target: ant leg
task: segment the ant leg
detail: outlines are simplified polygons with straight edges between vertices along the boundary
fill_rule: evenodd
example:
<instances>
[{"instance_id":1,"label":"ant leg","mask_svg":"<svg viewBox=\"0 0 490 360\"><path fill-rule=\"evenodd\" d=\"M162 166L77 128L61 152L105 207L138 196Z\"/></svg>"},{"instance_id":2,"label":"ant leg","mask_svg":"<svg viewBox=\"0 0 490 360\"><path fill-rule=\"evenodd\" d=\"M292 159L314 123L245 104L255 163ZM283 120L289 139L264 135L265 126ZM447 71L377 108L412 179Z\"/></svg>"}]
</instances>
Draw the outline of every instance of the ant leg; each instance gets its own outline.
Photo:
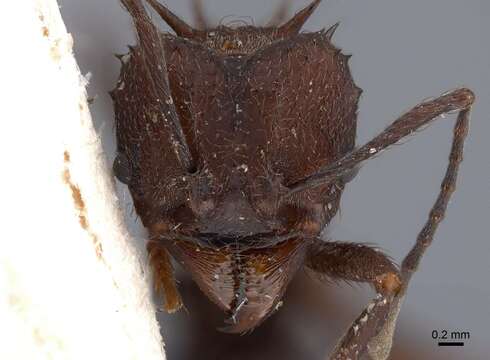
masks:
<instances>
[{"instance_id":1,"label":"ant leg","mask_svg":"<svg viewBox=\"0 0 490 360\"><path fill-rule=\"evenodd\" d=\"M454 134L447 169L437 198L430 211L429 218L417 237L415 244L402 262L401 270L402 286L398 293L393 297L382 297L369 304L366 308L353 323L341 339L328 359L357 359L368 354L373 359L371 352L376 351L375 358L387 358L391 349L396 320L412 274L417 270L420 260L431 243L438 225L444 217L449 200L455 188L459 167L463 157L463 146L468 131L470 107L474 100L474 95L468 89L460 89L434 100L421 104L395 122L379 136L365 146L368 148L376 144L384 148L400 139L437 116L452 109L460 110L454 129ZM352 153L363 157L364 147Z\"/></svg>"},{"instance_id":2,"label":"ant leg","mask_svg":"<svg viewBox=\"0 0 490 360\"><path fill-rule=\"evenodd\" d=\"M149 255L149 261L153 271L154 283L155 290L160 294L164 294L164 309L169 313L177 312L182 306L182 300L177 288L173 272L173 268L170 260L170 256L165 248L153 241L150 241L147 246L147 250Z\"/></svg>"},{"instance_id":3,"label":"ant leg","mask_svg":"<svg viewBox=\"0 0 490 360\"><path fill-rule=\"evenodd\" d=\"M469 107L467 109L460 111L454 130L453 142L445 175L442 182L438 196L430 211L428 220L418 235L416 242L404 259L402 263L401 269L404 282L408 282L411 276L416 270L423 255L432 242L436 230L445 215L448 203L455 189L459 166L463 159L463 151L464 143L469 127L469 115L470 111Z\"/></svg>"},{"instance_id":4,"label":"ant leg","mask_svg":"<svg viewBox=\"0 0 490 360\"><path fill-rule=\"evenodd\" d=\"M306 266L314 271L330 278L350 281L363 282L367 282L373 285L378 293L386 295L396 294L401 289L401 280L399 272L397 268L391 260L379 250L363 244L359 244L344 242L326 242L319 239L316 239L309 249L306 260Z\"/></svg>"},{"instance_id":5,"label":"ant leg","mask_svg":"<svg viewBox=\"0 0 490 360\"><path fill-rule=\"evenodd\" d=\"M441 115L455 111L460 111L459 117L468 118L468 114L475 97L471 90L462 88L441 96L433 100L427 101L416 106L396 120L381 133L361 147L345 155L341 158L333 163L322 168L314 174L288 186L289 190L283 196L283 198L288 197L298 192L313 188L325 184L331 183L342 178L360 165L365 161L377 155L382 151L431 122ZM456 149L451 151L451 156L455 156L462 151L462 144L465 138L468 127L468 120L458 120L459 125L455 126L459 129L455 133L452 144L461 143Z\"/></svg>"},{"instance_id":6,"label":"ant leg","mask_svg":"<svg viewBox=\"0 0 490 360\"><path fill-rule=\"evenodd\" d=\"M126 87L116 88L111 94L114 101L117 129L126 128L133 132L139 122L145 120L135 109L134 104L145 99L142 103L151 105L161 123L166 123L165 128L159 129L160 133L169 135L168 141L174 145L175 156L182 169L191 172L194 167L194 161L192 156L171 94L165 57L164 47L160 40L160 33L152 23L143 5L141 0L121 0L132 18L139 40L138 48L133 48L128 66L140 68L142 72L138 74L138 80L130 80L145 88L145 94L129 95L130 89ZM128 144L120 144L123 148Z\"/></svg>"}]
</instances>

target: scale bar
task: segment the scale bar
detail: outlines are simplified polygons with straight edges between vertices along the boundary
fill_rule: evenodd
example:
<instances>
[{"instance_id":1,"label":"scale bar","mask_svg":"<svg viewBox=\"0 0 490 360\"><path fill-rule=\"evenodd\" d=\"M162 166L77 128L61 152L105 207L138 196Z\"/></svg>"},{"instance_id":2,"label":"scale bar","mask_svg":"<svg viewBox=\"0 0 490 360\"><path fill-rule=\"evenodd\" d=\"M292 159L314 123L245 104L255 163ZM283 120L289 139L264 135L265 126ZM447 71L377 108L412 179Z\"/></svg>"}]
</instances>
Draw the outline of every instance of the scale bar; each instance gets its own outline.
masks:
<instances>
[{"instance_id":1,"label":"scale bar","mask_svg":"<svg viewBox=\"0 0 490 360\"><path fill-rule=\"evenodd\" d=\"M464 342L438 342L438 346L464 346Z\"/></svg>"}]
</instances>

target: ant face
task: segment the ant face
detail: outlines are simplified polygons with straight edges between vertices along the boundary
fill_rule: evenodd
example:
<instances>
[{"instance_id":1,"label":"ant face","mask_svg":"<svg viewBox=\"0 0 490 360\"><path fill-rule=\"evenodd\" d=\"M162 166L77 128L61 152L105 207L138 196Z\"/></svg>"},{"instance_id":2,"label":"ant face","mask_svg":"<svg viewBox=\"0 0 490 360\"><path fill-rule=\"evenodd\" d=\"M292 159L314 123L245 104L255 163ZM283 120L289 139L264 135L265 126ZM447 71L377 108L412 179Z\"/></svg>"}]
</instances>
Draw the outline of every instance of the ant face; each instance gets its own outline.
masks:
<instances>
[{"instance_id":1,"label":"ant face","mask_svg":"<svg viewBox=\"0 0 490 360\"><path fill-rule=\"evenodd\" d=\"M192 28L155 0L146 0L177 34L161 33L152 23L140 0L121 0L133 19L139 40L127 56L121 56L122 68L118 85L111 93L115 106L118 153L114 166L116 177L129 186L137 212L150 233L148 248L157 288L165 294L165 308L172 313L183 305L174 280L170 258L179 261L206 295L229 315L225 331L241 333L254 328L280 306L282 296L294 274L303 266L328 277L371 284L379 295L375 303L369 305L342 341L337 353L354 359L367 351L370 342L397 313L408 283L444 214L455 184L474 95L469 89L459 89L416 106L363 146L355 148L358 100L362 92L354 83L349 70L348 57L330 43L337 25L325 31L299 34L301 27L319 4L317 0L280 25L267 27L239 26L209 26L201 14L202 30ZM448 167L438 198L414 247L399 268L377 249L365 245L320 240L319 233L336 213L344 186L357 172L360 165L444 113L459 110Z\"/></svg>"}]
</instances>

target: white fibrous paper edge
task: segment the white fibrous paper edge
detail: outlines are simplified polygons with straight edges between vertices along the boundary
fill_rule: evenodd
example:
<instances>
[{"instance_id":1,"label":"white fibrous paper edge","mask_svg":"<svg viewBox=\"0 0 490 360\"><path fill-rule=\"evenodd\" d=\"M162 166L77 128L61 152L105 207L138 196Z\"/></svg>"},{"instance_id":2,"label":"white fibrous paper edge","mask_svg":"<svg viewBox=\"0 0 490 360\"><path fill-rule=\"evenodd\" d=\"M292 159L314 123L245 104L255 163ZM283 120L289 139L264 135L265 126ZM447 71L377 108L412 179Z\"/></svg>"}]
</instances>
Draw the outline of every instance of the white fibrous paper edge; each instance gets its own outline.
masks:
<instances>
[{"instance_id":1,"label":"white fibrous paper edge","mask_svg":"<svg viewBox=\"0 0 490 360\"><path fill-rule=\"evenodd\" d=\"M86 80L81 75L72 51L73 39L67 32L55 0L8 1L0 13L0 28L2 36L0 63L0 134L1 138L0 189L0 359L128 359L163 360L165 356L151 295L150 278L145 257L127 231L115 192L111 172L92 122L86 98Z\"/></svg>"}]
</instances>

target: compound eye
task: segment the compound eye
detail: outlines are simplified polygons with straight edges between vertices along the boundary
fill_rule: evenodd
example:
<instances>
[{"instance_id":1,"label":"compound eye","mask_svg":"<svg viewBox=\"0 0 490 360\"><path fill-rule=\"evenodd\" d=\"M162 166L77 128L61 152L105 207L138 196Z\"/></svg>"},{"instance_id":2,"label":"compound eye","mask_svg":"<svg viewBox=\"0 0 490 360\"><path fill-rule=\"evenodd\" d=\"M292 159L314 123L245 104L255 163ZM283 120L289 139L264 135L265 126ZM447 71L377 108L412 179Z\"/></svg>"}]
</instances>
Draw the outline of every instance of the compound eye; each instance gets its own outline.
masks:
<instances>
[{"instance_id":1,"label":"compound eye","mask_svg":"<svg viewBox=\"0 0 490 360\"><path fill-rule=\"evenodd\" d=\"M113 172L115 176L120 182L125 184L129 184L131 180L132 172L131 165L127 156L121 153L118 153L113 163Z\"/></svg>"}]
</instances>

